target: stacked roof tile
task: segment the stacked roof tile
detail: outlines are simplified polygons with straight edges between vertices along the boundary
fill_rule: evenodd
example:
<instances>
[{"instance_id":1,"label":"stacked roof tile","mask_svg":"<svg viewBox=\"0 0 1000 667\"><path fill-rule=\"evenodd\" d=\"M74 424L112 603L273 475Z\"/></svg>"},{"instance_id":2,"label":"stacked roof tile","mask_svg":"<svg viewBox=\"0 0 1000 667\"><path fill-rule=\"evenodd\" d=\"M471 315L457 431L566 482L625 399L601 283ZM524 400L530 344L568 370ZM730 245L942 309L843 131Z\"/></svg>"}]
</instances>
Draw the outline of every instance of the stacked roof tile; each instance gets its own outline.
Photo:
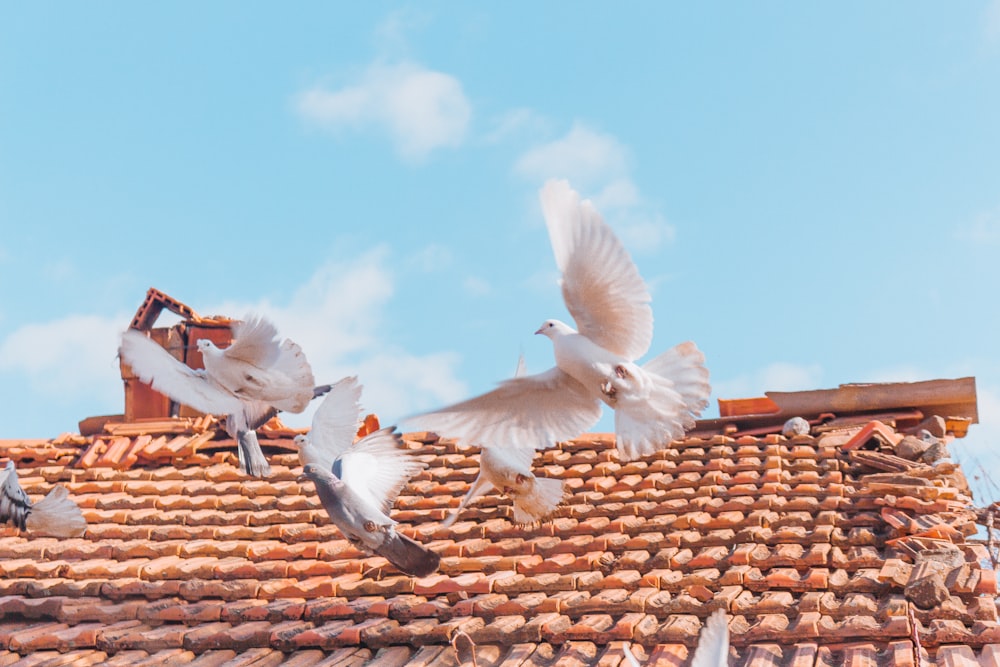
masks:
<instances>
[{"instance_id":1,"label":"stacked roof tile","mask_svg":"<svg viewBox=\"0 0 1000 667\"><path fill-rule=\"evenodd\" d=\"M393 512L403 532L442 554L441 571L421 579L402 575L382 558L362 555L332 526L309 483L301 483L290 431L275 423L261 431L261 443L272 460L273 475L262 481L239 474L233 444L210 416L105 424L99 433L29 441L0 441L0 457L16 461L26 493L37 499L58 482L66 486L89 522L80 539L35 538L6 526L0 535L0 665L456 665L620 665L626 644L647 664L685 665L703 621L718 607L729 613L732 665L1000 665L996 575L985 546L971 539L976 516L962 472L947 458L916 455L903 446L907 411L900 418L863 416L815 426L812 434L787 438L754 424L756 435L742 435L718 421L702 422L692 436L642 460L620 463L610 435L587 435L537 454L536 474L565 480L568 496L552 520L531 527L512 524L510 500L494 494L478 499L450 529L440 525L478 474L478 452L428 434L407 434L406 441L429 465L403 490ZM922 423L947 443L946 420Z\"/></svg>"}]
</instances>

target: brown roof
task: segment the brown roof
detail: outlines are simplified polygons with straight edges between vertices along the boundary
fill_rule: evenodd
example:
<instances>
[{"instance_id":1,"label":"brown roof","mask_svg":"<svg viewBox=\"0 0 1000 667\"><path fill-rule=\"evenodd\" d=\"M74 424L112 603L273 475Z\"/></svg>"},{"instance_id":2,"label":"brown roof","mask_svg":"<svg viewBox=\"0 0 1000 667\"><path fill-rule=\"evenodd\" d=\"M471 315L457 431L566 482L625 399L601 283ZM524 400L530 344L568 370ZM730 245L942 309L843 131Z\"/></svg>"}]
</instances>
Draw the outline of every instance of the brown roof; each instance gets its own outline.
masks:
<instances>
[{"instance_id":1,"label":"brown roof","mask_svg":"<svg viewBox=\"0 0 1000 667\"><path fill-rule=\"evenodd\" d=\"M82 508L90 526L80 539L33 538L7 526L0 530L0 665L341 665L459 664L455 641L481 665L624 664L622 641L652 664L683 664L705 618L718 607L728 611L734 665L918 665L914 647L921 646L923 665L996 665L1000 651L996 577L985 546L973 541L975 513L962 472L946 458L930 464L904 457L902 427L890 416L878 421L838 414L842 427L788 439L780 434L690 437L651 457L620 464L610 436L588 435L537 455L536 474L565 480L570 495L551 521L529 527L513 525L509 499L491 494L475 502L450 529L440 525L478 473L478 453L426 434L408 434L407 441L430 465L405 488L393 511L402 531L443 555L440 572L420 579L402 575L383 559L358 553L331 524L309 484L300 483L289 430L274 422L260 434L274 471L268 480L251 480L239 474L233 444L210 417L106 424L104 434L29 441L0 441L0 456L15 459L24 489L36 500L60 481ZM948 440L942 418L921 422ZM703 421L696 433L720 426Z\"/></svg>"}]
</instances>

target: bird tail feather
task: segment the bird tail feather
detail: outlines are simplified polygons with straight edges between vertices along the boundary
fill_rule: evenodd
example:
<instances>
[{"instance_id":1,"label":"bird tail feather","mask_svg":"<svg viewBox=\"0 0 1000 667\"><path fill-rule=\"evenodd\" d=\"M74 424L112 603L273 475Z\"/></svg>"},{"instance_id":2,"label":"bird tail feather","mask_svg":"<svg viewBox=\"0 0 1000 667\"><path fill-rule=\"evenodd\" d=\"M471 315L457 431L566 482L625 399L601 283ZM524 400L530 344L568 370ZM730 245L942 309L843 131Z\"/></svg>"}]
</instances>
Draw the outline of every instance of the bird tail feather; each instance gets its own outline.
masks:
<instances>
[{"instance_id":1,"label":"bird tail feather","mask_svg":"<svg viewBox=\"0 0 1000 667\"><path fill-rule=\"evenodd\" d=\"M615 410L615 428L618 448L622 460L627 461L656 451L672 440L682 437L686 431L694 426L695 419L708 406L708 397L711 390L703 355L692 342L685 342L674 347L648 362L639 370L647 376L641 380L650 387L648 393L644 398L631 398L627 395L621 396Z\"/></svg>"},{"instance_id":2,"label":"bird tail feather","mask_svg":"<svg viewBox=\"0 0 1000 667\"><path fill-rule=\"evenodd\" d=\"M412 576L422 577L431 574L437 570L440 564L440 556L435 552L403 534L390 530L385 540L375 553L385 558L401 571Z\"/></svg>"},{"instance_id":3,"label":"bird tail feather","mask_svg":"<svg viewBox=\"0 0 1000 667\"><path fill-rule=\"evenodd\" d=\"M561 480L538 477L534 477L530 492L517 495L514 499L513 508L513 520L519 524L526 524L541 521L551 515L562 501L564 496L564 485Z\"/></svg>"},{"instance_id":4,"label":"bird tail feather","mask_svg":"<svg viewBox=\"0 0 1000 667\"><path fill-rule=\"evenodd\" d=\"M61 485L56 485L43 499L33 505L26 521L26 530L33 535L66 538L79 537L86 531L87 523L80 509L75 502L69 499L67 489Z\"/></svg>"},{"instance_id":5,"label":"bird tail feather","mask_svg":"<svg viewBox=\"0 0 1000 667\"><path fill-rule=\"evenodd\" d=\"M257 478L263 478L269 476L271 472L269 464L261 448L255 431L247 430L237 434L239 462L241 472Z\"/></svg>"}]
</instances>

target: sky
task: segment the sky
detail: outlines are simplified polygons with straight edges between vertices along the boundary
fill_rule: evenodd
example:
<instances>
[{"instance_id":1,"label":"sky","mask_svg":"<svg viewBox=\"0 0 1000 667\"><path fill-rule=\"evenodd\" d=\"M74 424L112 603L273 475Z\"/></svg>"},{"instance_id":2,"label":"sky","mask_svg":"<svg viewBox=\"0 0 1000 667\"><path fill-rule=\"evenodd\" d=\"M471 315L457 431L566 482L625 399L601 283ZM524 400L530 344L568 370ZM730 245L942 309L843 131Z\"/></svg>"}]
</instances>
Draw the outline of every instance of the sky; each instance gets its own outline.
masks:
<instances>
[{"instance_id":1,"label":"sky","mask_svg":"<svg viewBox=\"0 0 1000 667\"><path fill-rule=\"evenodd\" d=\"M1000 0L957 3L631 3L626 11L601 3L296 3L293 9L268 3L2 3L0 11L0 438L47 438L77 430L81 418L123 412L117 341L152 285L206 315L264 314L303 348L319 382L357 374L365 387L364 404L387 422L485 391L513 373L520 354L532 373L552 366L551 342L532 333L548 317L568 319L537 195L547 178L565 178L596 205L628 249L651 290L656 328L650 355L692 339L706 354L714 389L707 417L718 415L715 399L834 387L844 383L976 377L981 422L952 446L981 504L1000 500L1000 305ZM284 419L305 427L310 413Z\"/></svg>"}]
</instances>

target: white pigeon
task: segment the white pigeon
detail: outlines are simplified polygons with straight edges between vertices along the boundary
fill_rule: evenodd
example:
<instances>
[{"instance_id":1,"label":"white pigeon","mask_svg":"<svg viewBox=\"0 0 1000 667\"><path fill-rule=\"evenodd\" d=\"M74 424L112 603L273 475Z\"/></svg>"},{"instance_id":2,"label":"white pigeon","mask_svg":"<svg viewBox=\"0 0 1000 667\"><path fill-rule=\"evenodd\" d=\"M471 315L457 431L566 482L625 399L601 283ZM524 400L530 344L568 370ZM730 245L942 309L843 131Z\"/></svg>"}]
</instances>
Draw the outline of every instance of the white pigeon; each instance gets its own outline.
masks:
<instances>
[{"instance_id":1,"label":"white pigeon","mask_svg":"<svg viewBox=\"0 0 1000 667\"><path fill-rule=\"evenodd\" d=\"M730 644L727 617L726 612L722 609L717 609L706 621L700 634L699 643L692 660L691 667L726 667L728 663Z\"/></svg>"},{"instance_id":2,"label":"white pigeon","mask_svg":"<svg viewBox=\"0 0 1000 667\"><path fill-rule=\"evenodd\" d=\"M196 345L203 356L205 369L195 370L178 360L140 331L131 329L123 333L120 354L140 379L174 400L206 413L226 416L225 427L230 436L237 440L241 470L257 478L270 474L270 468L257 440L255 430L280 410L296 413L303 411L315 395L322 394L326 387L315 388L312 371L300 347L289 339L279 343L277 330L271 322L261 317L249 317L246 321L233 323L233 343L221 350L211 341L202 338Z\"/></svg>"},{"instance_id":3,"label":"white pigeon","mask_svg":"<svg viewBox=\"0 0 1000 667\"><path fill-rule=\"evenodd\" d=\"M44 498L33 504L20 485L18 475L13 461L8 461L5 467L0 470L0 522L10 522L18 528L36 536L46 536L66 539L83 535L87 525L82 513L78 506L69 498L67 489L61 485L55 485Z\"/></svg>"},{"instance_id":4,"label":"white pigeon","mask_svg":"<svg viewBox=\"0 0 1000 667\"><path fill-rule=\"evenodd\" d=\"M626 461L657 451L684 434L708 403L710 388L703 355L692 342L681 343L640 367L635 361L647 352L653 336L653 319L648 290L626 250L589 200L582 201L566 181L550 181L541 189L541 202L561 279L563 298L580 331L558 320L548 319L535 333L551 338L557 366L543 373L507 380L494 390L459 403L406 420L407 425L484 447L532 446L542 449L579 435L600 420L602 402L614 409L616 441L620 459Z\"/></svg>"},{"instance_id":5,"label":"white pigeon","mask_svg":"<svg viewBox=\"0 0 1000 667\"><path fill-rule=\"evenodd\" d=\"M726 612L722 609L718 609L708 618L701 631L698 645L692 658L691 667L727 667L729 654L729 636ZM632 651L628 642L623 642L622 647L625 659L629 667L640 667L641 663Z\"/></svg>"},{"instance_id":6,"label":"white pigeon","mask_svg":"<svg viewBox=\"0 0 1000 667\"><path fill-rule=\"evenodd\" d=\"M495 488L512 499L514 522L521 524L540 522L554 512L564 495L564 484L561 480L536 477L531 469L535 452L534 448L485 446L481 448L479 474L460 504L441 524L446 528L454 523L463 509L474 499ZM527 374L524 356L520 355L514 377L521 377Z\"/></svg>"},{"instance_id":7,"label":"white pigeon","mask_svg":"<svg viewBox=\"0 0 1000 667\"><path fill-rule=\"evenodd\" d=\"M392 426L383 428L353 442L361 420L360 398L361 388L356 377L348 377L333 385L315 414L309 436L296 436L300 458L304 464L302 480L312 480L326 512L348 540L362 550L383 556L403 572L416 576L426 576L438 568L441 556L394 529L398 522L387 516L393 503L410 478L427 466L403 447L401 437Z\"/></svg>"}]
</instances>

